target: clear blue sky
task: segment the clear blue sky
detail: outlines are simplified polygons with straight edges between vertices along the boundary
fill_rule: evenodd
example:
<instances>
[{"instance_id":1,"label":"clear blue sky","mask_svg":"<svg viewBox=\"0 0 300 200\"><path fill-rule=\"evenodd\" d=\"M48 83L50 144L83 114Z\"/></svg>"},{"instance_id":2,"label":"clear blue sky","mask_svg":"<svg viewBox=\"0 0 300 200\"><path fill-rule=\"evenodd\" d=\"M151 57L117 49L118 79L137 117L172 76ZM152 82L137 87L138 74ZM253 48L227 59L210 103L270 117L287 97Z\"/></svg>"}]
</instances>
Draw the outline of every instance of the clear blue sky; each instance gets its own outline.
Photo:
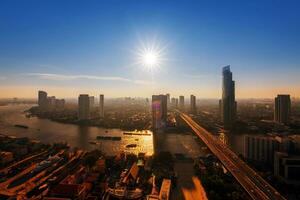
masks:
<instances>
[{"instance_id":1,"label":"clear blue sky","mask_svg":"<svg viewBox=\"0 0 300 200\"><path fill-rule=\"evenodd\" d=\"M272 97L278 93L289 93L293 96L300 96L300 1L293 0L209 1L124 0L115 1L33 0L0 0L0 97L30 97L36 95L36 89L45 89L52 95L63 97L76 97L80 92L95 95L102 93L112 97L121 96L149 96L154 93L170 93L177 96L181 94L188 95L192 93L199 97L219 98L221 89L221 67L230 64L236 81L237 97ZM150 45L154 44L164 49L163 60L158 68L152 72L136 63L138 50L142 48L142 43Z\"/></svg>"}]
</instances>

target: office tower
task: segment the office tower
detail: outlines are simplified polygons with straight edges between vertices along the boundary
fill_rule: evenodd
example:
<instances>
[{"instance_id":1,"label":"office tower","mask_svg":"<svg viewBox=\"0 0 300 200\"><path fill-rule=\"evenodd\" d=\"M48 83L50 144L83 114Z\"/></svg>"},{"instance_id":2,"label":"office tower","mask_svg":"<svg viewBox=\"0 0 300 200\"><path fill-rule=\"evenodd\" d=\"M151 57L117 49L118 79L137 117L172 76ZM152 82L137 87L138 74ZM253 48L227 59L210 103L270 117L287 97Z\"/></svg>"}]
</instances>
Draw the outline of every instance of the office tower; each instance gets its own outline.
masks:
<instances>
[{"instance_id":1,"label":"office tower","mask_svg":"<svg viewBox=\"0 0 300 200\"><path fill-rule=\"evenodd\" d=\"M173 98L171 98L171 104L174 108L175 106L176 100L173 96Z\"/></svg>"},{"instance_id":2,"label":"office tower","mask_svg":"<svg viewBox=\"0 0 300 200\"><path fill-rule=\"evenodd\" d=\"M274 115L274 119L275 121L280 123L287 124L289 121L291 109L291 104L290 95L279 95L275 98Z\"/></svg>"},{"instance_id":3,"label":"office tower","mask_svg":"<svg viewBox=\"0 0 300 200\"><path fill-rule=\"evenodd\" d=\"M89 96L89 102L90 108L93 108L95 103L95 99L94 96Z\"/></svg>"},{"instance_id":4,"label":"office tower","mask_svg":"<svg viewBox=\"0 0 300 200\"><path fill-rule=\"evenodd\" d=\"M196 102L196 96L192 95L190 97L190 112L194 114L197 113Z\"/></svg>"},{"instance_id":5,"label":"office tower","mask_svg":"<svg viewBox=\"0 0 300 200\"><path fill-rule=\"evenodd\" d=\"M260 162L264 163L271 164L273 163L274 155L274 153L280 149L280 143L276 138L265 136L252 136L248 135L244 137L245 146L244 147L244 156L247 160Z\"/></svg>"},{"instance_id":6,"label":"office tower","mask_svg":"<svg viewBox=\"0 0 300 200\"><path fill-rule=\"evenodd\" d=\"M99 99L99 111L100 117L102 117L103 119L104 115L104 95L102 94L100 94Z\"/></svg>"},{"instance_id":7,"label":"office tower","mask_svg":"<svg viewBox=\"0 0 300 200\"><path fill-rule=\"evenodd\" d=\"M85 120L89 119L90 115L90 107L89 102L90 104L89 95L85 94L80 94L78 100L78 119L81 120Z\"/></svg>"},{"instance_id":8,"label":"office tower","mask_svg":"<svg viewBox=\"0 0 300 200\"><path fill-rule=\"evenodd\" d=\"M230 128L234 125L236 118L237 102L236 104L235 97L235 83L232 79L232 73L230 70L230 66L228 65L223 68L223 78L222 97L222 119L224 126L225 129Z\"/></svg>"},{"instance_id":9,"label":"office tower","mask_svg":"<svg viewBox=\"0 0 300 200\"><path fill-rule=\"evenodd\" d=\"M184 96L179 96L179 108L182 110L184 110Z\"/></svg>"},{"instance_id":10,"label":"office tower","mask_svg":"<svg viewBox=\"0 0 300 200\"><path fill-rule=\"evenodd\" d=\"M170 99L170 94L168 93L166 94L167 98L167 106L169 106L171 102Z\"/></svg>"},{"instance_id":11,"label":"office tower","mask_svg":"<svg viewBox=\"0 0 300 200\"><path fill-rule=\"evenodd\" d=\"M38 103L39 107L44 108L48 107L47 106L47 92L43 91L38 91Z\"/></svg>"},{"instance_id":12,"label":"office tower","mask_svg":"<svg viewBox=\"0 0 300 200\"><path fill-rule=\"evenodd\" d=\"M175 106L177 109L178 105L178 98L176 98L175 101Z\"/></svg>"},{"instance_id":13,"label":"office tower","mask_svg":"<svg viewBox=\"0 0 300 200\"><path fill-rule=\"evenodd\" d=\"M153 128L154 130L165 127L166 126L167 116L167 96L165 95L152 95L152 122Z\"/></svg>"},{"instance_id":14,"label":"office tower","mask_svg":"<svg viewBox=\"0 0 300 200\"><path fill-rule=\"evenodd\" d=\"M47 97L47 108L54 108L56 104L56 97L54 96L49 96L51 97Z\"/></svg>"}]
</instances>

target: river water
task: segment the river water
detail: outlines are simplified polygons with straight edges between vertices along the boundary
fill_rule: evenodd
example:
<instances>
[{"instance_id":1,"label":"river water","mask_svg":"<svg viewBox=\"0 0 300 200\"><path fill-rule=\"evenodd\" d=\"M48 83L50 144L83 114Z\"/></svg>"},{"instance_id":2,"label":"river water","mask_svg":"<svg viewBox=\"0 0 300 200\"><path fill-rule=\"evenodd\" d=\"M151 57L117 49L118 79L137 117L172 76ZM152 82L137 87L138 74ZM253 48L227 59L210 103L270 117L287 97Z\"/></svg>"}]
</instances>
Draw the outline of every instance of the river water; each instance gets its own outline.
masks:
<instances>
[{"instance_id":1,"label":"river water","mask_svg":"<svg viewBox=\"0 0 300 200\"><path fill-rule=\"evenodd\" d=\"M76 147L87 150L99 149L108 155L114 155L122 151L130 152L134 153L143 152L151 155L153 152L153 147L152 136L133 136L123 135L123 131L119 129L106 129L97 127L85 126L81 126L73 124L67 124L56 122L46 119L42 119L35 117L26 118L24 111L32 107L34 105L8 105L6 106L0 106L0 134L9 135L19 137L27 137L38 140L44 143L67 142L72 147ZM119 141L105 140L97 140L96 136L120 136L123 138ZM19 124L28 126L28 129L20 128L14 126L15 124ZM126 144L137 144L137 148L126 148ZM89 142L97 142L97 144L92 144Z\"/></svg>"},{"instance_id":2,"label":"river water","mask_svg":"<svg viewBox=\"0 0 300 200\"><path fill-rule=\"evenodd\" d=\"M135 136L123 135L123 131L119 129L107 129L96 127L81 126L73 124L67 124L56 122L46 119L42 119L35 117L27 118L24 112L25 111L34 105L23 105L14 105L0 106L0 134L9 135L19 137L27 137L38 140L44 143L63 142L67 142L72 147L76 147L87 150L99 149L107 155L115 155L122 151L136 153L142 152L152 156L153 153L153 136ZM203 150L203 146L196 141L193 133L188 133L180 134L174 133L169 133L163 136L164 151L169 151L174 154L179 153L186 155L188 157L196 157L205 154ZM96 140L96 136L120 136L122 137L121 141L101 140ZM20 128L13 126L16 124L25 125L29 127L28 129ZM137 148L125 148L129 144L137 144ZM89 142L97 142L97 144L92 144Z\"/></svg>"}]
</instances>

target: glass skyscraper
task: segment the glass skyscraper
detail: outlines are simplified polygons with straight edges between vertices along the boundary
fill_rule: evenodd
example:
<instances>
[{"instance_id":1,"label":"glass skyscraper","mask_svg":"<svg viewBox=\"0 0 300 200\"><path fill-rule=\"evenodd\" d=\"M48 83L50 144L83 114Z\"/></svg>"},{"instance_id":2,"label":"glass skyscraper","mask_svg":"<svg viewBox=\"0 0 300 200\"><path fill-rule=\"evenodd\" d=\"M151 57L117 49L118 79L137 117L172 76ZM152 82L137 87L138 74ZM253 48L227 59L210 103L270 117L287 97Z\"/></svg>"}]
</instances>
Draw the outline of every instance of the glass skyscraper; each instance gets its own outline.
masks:
<instances>
[{"instance_id":1,"label":"glass skyscraper","mask_svg":"<svg viewBox=\"0 0 300 200\"><path fill-rule=\"evenodd\" d=\"M222 75L223 75L222 97L221 108L221 115L224 126L226 129L230 128L234 125L236 118L237 102L236 104L235 97L235 83L232 79L232 73L230 70L230 65L223 67Z\"/></svg>"}]
</instances>

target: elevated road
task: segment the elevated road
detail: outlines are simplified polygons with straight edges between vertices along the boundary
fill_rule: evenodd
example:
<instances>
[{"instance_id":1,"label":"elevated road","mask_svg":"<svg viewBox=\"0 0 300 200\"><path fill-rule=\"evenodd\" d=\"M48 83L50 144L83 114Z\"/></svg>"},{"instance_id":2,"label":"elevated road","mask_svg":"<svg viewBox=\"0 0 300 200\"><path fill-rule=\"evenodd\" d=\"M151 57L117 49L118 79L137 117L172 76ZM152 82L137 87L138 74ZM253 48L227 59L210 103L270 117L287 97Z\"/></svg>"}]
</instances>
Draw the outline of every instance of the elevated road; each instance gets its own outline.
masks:
<instances>
[{"instance_id":1,"label":"elevated road","mask_svg":"<svg viewBox=\"0 0 300 200\"><path fill-rule=\"evenodd\" d=\"M232 151L228 147L228 146L222 143L217 139L210 133L199 125L190 117L188 115L176 110L180 115L180 116L192 129L195 133L207 146L214 155L215 155L242 186L252 199L263 200L285 200L285 198L278 193L272 186L259 175L243 161Z\"/></svg>"}]
</instances>

